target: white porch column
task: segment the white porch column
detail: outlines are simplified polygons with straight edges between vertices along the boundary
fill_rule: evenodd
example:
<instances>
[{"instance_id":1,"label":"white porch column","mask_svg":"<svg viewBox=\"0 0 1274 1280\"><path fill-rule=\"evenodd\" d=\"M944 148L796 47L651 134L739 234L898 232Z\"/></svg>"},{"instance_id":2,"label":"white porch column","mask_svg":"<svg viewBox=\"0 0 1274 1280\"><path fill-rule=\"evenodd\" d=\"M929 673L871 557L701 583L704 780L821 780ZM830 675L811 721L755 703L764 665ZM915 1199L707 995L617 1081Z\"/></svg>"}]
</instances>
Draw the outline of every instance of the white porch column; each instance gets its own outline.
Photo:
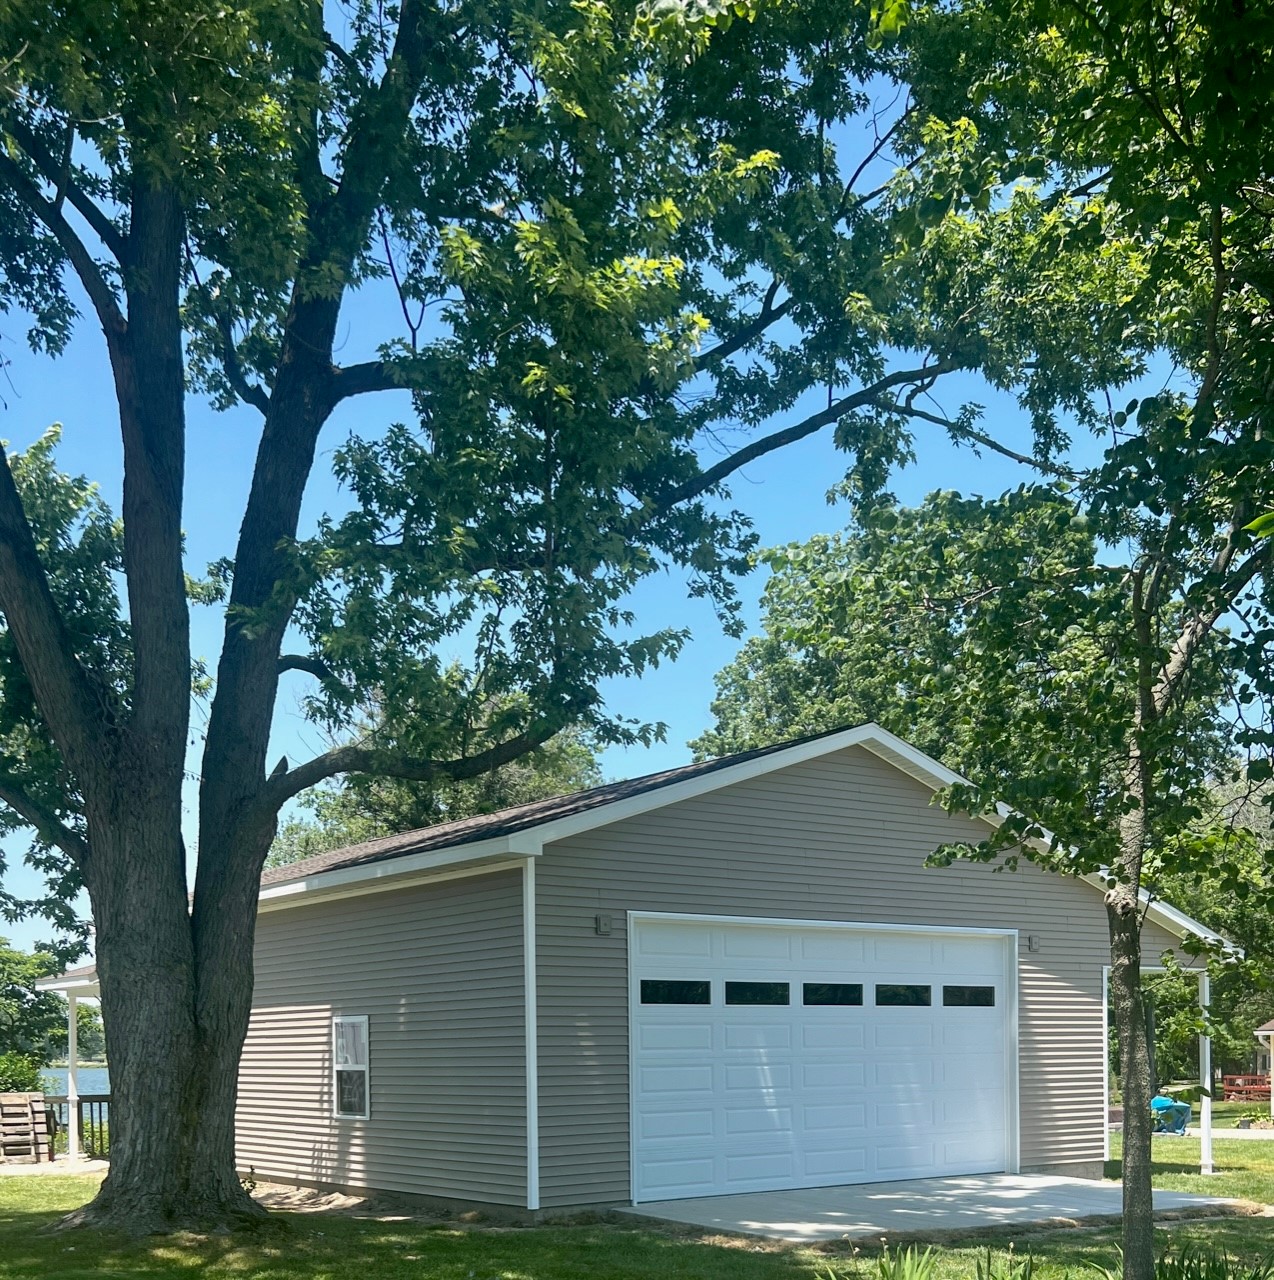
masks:
<instances>
[{"instance_id":1,"label":"white porch column","mask_svg":"<svg viewBox=\"0 0 1274 1280\"><path fill-rule=\"evenodd\" d=\"M1259 1031L1255 1033L1257 1040L1265 1047L1268 1058L1268 1064L1267 1077L1271 1084L1270 1107L1270 1118L1274 1122L1274 1031L1267 1032Z\"/></svg>"},{"instance_id":2,"label":"white porch column","mask_svg":"<svg viewBox=\"0 0 1274 1280\"><path fill-rule=\"evenodd\" d=\"M68 1047L67 1106L68 1155L69 1161L78 1161L81 1157L78 1099L78 998L73 994L68 994Z\"/></svg>"},{"instance_id":3,"label":"white porch column","mask_svg":"<svg viewBox=\"0 0 1274 1280\"><path fill-rule=\"evenodd\" d=\"M1208 1175L1213 1174L1212 1090L1213 1086L1212 1073L1211 1038L1206 1027L1199 1037L1199 1076L1202 1089L1200 1100L1201 1174ZM1198 976L1200 1008L1206 1023L1210 1007L1210 976L1204 968Z\"/></svg>"}]
</instances>

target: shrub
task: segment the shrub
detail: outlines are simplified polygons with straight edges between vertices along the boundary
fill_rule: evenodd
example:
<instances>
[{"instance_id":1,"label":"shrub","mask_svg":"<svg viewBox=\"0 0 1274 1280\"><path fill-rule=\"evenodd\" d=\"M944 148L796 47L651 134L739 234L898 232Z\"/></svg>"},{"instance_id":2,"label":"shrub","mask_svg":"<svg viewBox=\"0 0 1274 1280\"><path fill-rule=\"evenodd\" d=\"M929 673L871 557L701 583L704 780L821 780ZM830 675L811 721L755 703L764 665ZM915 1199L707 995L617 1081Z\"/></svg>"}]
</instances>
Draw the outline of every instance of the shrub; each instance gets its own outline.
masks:
<instances>
[{"instance_id":1,"label":"shrub","mask_svg":"<svg viewBox=\"0 0 1274 1280\"><path fill-rule=\"evenodd\" d=\"M43 1083L40 1062L34 1057L14 1052L0 1053L0 1092L43 1092Z\"/></svg>"}]
</instances>

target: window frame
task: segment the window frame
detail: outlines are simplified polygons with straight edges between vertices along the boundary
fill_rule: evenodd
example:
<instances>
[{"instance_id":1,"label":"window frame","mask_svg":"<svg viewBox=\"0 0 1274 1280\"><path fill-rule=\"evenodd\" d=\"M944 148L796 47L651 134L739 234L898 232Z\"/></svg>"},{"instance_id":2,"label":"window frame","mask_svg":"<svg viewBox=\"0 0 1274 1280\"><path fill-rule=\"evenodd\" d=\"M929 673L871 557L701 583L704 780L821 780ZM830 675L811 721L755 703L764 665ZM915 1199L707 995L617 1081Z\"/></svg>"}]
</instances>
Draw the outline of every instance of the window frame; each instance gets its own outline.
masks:
<instances>
[{"instance_id":1,"label":"window frame","mask_svg":"<svg viewBox=\"0 0 1274 1280\"><path fill-rule=\"evenodd\" d=\"M370 1120L370 1032L368 1015L333 1015L331 1021L331 1055L332 1115L336 1120ZM339 1024L361 1024L363 1030L362 1041L365 1047L367 1060L361 1064L339 1064L337 1060L337 1038ZM360 1071L363 1076L363 1096L364 1108L362 1112L345 1112L340 1110L339 1072Z\"/></svg>"}]
</instances>

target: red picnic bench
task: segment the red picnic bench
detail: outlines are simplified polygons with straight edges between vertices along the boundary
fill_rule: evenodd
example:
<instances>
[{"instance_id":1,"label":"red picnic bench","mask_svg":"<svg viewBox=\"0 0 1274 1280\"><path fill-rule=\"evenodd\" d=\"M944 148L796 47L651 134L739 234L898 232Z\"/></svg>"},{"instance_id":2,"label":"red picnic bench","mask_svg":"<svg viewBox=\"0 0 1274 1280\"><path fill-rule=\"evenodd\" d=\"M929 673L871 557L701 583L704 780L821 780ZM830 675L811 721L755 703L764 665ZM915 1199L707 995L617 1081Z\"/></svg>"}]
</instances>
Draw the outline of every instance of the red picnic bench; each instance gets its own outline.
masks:
<instances>
[{"instance_id":1,"label":"red picnic bench","mask_svg":"<svg viewBox=\"0 0 1274 1280\"><path fill-rule=\"evenodd\" d=\"M1270 1076L1255 1074L1223 1075L1222 1082L1222 1093L1224 1101L1269 1101L1271 1096Z\"/></svg>"}]
</instances>

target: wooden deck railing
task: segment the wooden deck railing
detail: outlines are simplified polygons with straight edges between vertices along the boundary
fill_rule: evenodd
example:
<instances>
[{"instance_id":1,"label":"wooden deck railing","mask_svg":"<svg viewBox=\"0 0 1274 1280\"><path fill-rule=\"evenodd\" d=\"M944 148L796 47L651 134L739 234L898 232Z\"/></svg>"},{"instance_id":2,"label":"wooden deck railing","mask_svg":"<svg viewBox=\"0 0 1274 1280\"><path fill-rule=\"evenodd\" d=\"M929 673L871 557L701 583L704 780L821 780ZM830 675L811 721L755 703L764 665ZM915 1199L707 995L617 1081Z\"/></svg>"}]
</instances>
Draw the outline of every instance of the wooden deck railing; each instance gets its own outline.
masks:
<instances>
[{"instance_id":1,"label":"wooden deck railing","mask_svg":"<svg viewBox=\"0 0 1274 1280\"><path fill-rule=\"evenodd\" d=\"M109 1155L110 1143L109 1113L110 1109L110 1094L81 1094L78 1100L80 1144L82 1153L97 1158L103 1158ZM58 1130L57 1150L65 1150L69 1118L69 1099L64 1095L46 1095L46 1102L56 1117Z\"/></svg>"}]
</instances>

